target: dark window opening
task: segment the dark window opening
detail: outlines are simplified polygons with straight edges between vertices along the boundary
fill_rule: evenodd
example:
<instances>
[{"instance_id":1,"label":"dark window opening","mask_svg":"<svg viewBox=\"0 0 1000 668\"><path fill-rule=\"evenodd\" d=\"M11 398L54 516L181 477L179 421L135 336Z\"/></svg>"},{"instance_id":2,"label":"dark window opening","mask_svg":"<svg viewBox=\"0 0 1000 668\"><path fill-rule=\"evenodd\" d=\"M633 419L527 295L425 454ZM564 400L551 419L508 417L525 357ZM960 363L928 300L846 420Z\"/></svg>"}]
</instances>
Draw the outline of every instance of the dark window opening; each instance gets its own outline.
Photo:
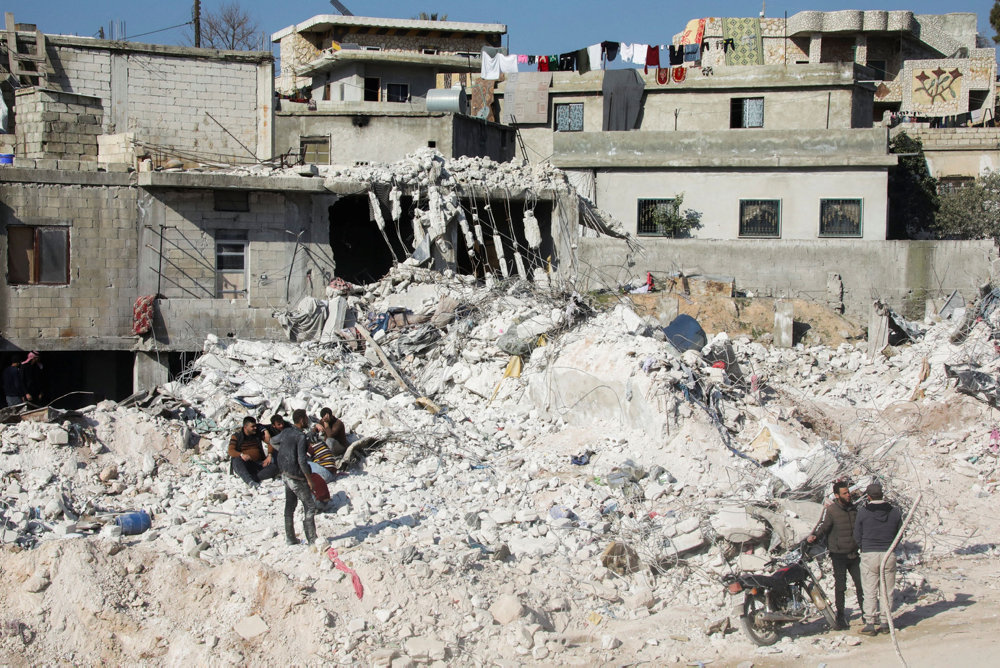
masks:
<instances>
[{"instance_id":1,"label":"dark window opening","mask_svg":"<svg viewBox=\"0 0 1000 668\"><path fill-rule=\"evenodd\" d=\"M740 215L739 236L755 238L780 238L780 200L740 200Z\"/></svg>"},{"instance_id":2,"label":"dark window opening","mask_svg":"<svg viewBox=\"0 0 1000 668\"><path fill-rule=\"evenodd\" d=\"M426 145L430 148L436 148L437 144L438 143L434 140L429 140Z\"/></svg>"},{"instance_id":3,"label":"dark window opening","mask_svg":"<svg viewBox=\"0 0 1000 668\"><path fill-rule=\"evenodd\" d=\"M969 111L982 109L984 108L989 97L989 91L985 90L969 89Z\"/></svg>"},{"instance_id":4,"label":"dark window opening","mask_svg":"<svg viewBox=\"0 0 1000 668\"><path fill-rule=\"evenodd\" d=\"M317 164L331 164L330 145L330 139L327 135L322 137L300 137L300 154L304 163Z\"/></svg>"},{"instance_id":5,"label":"dark window opening","mask_svg":"<svg viewBox=\"0 0 1000 668\"><path fill-rule=\"evenodd\" d=\"M409 101L409 84L389 83L386 88L386 102L404 103Z\"/></svg>"},{"instance_id":6,"label":"dark window opening","mask_svg":"<svg viewBox=\"0 0 1000 668\"><path fill-rule=\"evenodd\" d=\"M676 199L639 199L637 205L637 233L641 236L657 236L674 237L675 233L669 220L677 211Z\"/></svg>"},{"instance_id":7,"label":"dark window opening","mask_svg":"<svg viewBox=\"0 0 1000 668\"><path fill-rule=\"evenodd\" d=\"M364 101L369 102L378 102L380 99L380 79L376 77L366 77L364 80Z\"/></svg>"},{"instance_id":8,"label":"dark window opening","mask_svg":"<svg viewBox=\"0 0 1000 668\"><path fill-rule=\"evenodd\" d=\"M731 98L730 115L730 128L764 128L764 97L755 97L753 98Z\"/></svg>"},{"instance_id":9,"label":"dark window opening","mask_svg":"<svg viewBox=\"0 0 1000 668\"><path fill-rule=\"evenodd\" d=\"M74 410L106 400L121 401L133 394L133 378L135 353L127 351L88 351L80 350L64 351L42 350L41 361L43 365L41 379L41 395L44 403L63 410ZM10 365L12 354L1 354L0 361L4 369ZM16 358L23 362L26 353L15 353ZM4 403L0 398L0 407Z\"/></svg>"},{"instance_id":10,"label":"dark window opening","mask_svg":"<svg viewBox=\"0 0 1000 668\"><path fill-rule=\"evenodd\" d=\"M69 283L69 228L50 226L9 226L7 230L8 260L7 281L9 285L25 284L64 285Z\"/></svg>"},{"instance_id":11,"label":"dark window opening","mask_svg":"<svg viewBox=\"0 0 1000 668\"><path fill-rule=\"evenodd\" d=\"M553 127L556 132L580 132L584 130L584 104L580 102L578 103L566 103L554 105L554 122Z\"/></svg>"},{"instance_id":12,"label":"dark window opening","mask_svg":"<svg viewBox=\"0 0 1000 668\"><path fill-rule=\"evenodd\" d=\"M392 220L387 187L384 193L379 192L383 219L385 223L385 238L374 221L367 194L342 197L329 208L330 241L335 263L335 275L351 283L362 284L377 281L385 275L395 262L393 252L400 262L412 253L413 229L413 199L407 195L400 198L402 213L398 222Z\"/></svg>"},{"instance_id":13,"label":"dark window opening","mask_svg":"<svg viewBox=\"0 0 1000 668\"><path fill-rule=\"evenodd\" d=\"M215 190L213 193L213 207L215 211L236 212L247 212L250 210L249 203L249 191L225 190Z\"/></svg>"},{"instance_id":14,"label":"dark window opening","mask_svg":"<svg viewBox=\"0 0 1000 668\"><path fill-rule=\"evenodd\" d=\"M869 60L867 66L875 71L874 79L880 81L884 81L889 79L886 69L887 64L886 60Z\"/></svg>"},{"instance_id":15,"label":"dark window opening","mask_svg":"<svg viewBox=\"0 0 1000 668\"><path fill-rule=\"evenodd\" d=\"M820 203L820 225L819 236L824 237L860 237L862 233L862 199L822 199Z\"/></svg>"},{"instance_id":16,"label":"dark window opening","mask_svg":"<svg viewBox=\"0 0 1000 668\"><path fill-rule=\"evenodd\" d=\"M325 101L331 101L331 85L332 84L328 83L324 85L322 100Z\"/></svg>"}]
</instances>

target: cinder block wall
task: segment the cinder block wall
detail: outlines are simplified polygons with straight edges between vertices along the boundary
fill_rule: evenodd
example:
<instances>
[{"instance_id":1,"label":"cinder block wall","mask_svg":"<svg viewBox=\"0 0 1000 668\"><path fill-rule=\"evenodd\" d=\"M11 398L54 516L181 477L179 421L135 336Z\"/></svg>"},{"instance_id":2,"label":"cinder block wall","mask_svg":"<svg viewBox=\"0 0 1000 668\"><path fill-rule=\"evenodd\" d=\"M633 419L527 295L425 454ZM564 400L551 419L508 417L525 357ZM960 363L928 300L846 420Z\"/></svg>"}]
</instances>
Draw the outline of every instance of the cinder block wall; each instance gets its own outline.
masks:
<instances>
[{"instance_id":1,"label":"cinder block wall","mask_svg":"<svg viewBox=\"0 0 1000 668\"><path fill-rule=\"evenodd\" d=\"M17 124L15 128L17 157L27 159L64 160L97 163L97 136L102 133L103 108L100 100L94 97L34 88L24 88L16 91ZM56 168L57 164L52 164L41 167Z\"/></svg>"},{"instance_id":2,"label":"cinder block wall","mask_svg":"<svg viewBox=\"0 0 1000 668\"><path fill-rule=\"evenodd\" d=\"M152 156L168 158L179 152L189 157L228 162L235 158L242 162L254 162L250 152L269 157L270 146L258 146L258 75L266 78L265 86L270 87L273 67L260 68L255 60L200 55L208 50L174 49L183 53L164 53L103 48L108 42L95 41L95 49L61 43L55 38L49 41L48 50L54 73L49 79L49 87L98 98L106 111L103 121L103 131L108 134L134 132L137 141L162 147L160 151L150 150ZM220 123L211 120L209 113Z\"/></svg>"},{"instance_id":3,"label":"cinder block wall","mask_svg":"<svg viewBox=\"0 0 1000 668\"><path fill-rule=\"evenodd\" d=\"M4 258L4 270L0 282L0 321L4 346L12 346L24 349L113 348L109 340L131 336L132 310L137 288L136 261L138 240L135 227L136 189L123 186L43 185L23 183L0 183L0 257ZM70 280L68 285L7 285L7 226L22 224L56 225L69 227L70 257Z\"/></svg>"},{"instance_id":4,"label":"cinder block wall","mask_svg":"<svg viewBox=\"0 0 1000 668\"><path fill-rule=\"evenodd\" d=\"M623 242L612 239L581 238L579 242L579 285L586 290L608 287L638 278L644 280L646 271L663 274L679 271L683 273L733 276L738 290L764 297L790 297L826 302L830 299L827 286L828 273L838 273L843 280L845 309L848 314L865 318L874 299L883 298L894 308L912 318L923 317L926 298L944 297L957 288L969 301L978 295L978 286L988 280L997 263L997 247L990 241L874 241L852 240L779 241L757 240L640 240L645 251L631 254Z\"/></svg>"}]
</instances>

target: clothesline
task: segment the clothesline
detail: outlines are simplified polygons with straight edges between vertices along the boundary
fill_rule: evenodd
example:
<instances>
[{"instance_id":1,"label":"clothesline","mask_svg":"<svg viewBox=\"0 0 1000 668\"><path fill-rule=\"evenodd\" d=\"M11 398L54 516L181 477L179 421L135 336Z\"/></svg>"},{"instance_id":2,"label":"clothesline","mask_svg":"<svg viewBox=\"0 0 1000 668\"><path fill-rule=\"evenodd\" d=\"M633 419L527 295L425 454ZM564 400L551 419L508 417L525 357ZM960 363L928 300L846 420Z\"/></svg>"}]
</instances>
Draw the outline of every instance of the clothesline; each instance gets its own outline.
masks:
<instances>
[{"instance_id":1,"label":"clothesline","mask_svg":"<svg viewBox=\"0 0 1000 668\"><path fill-rule=\"evenodd\" d=\"M594 69L606 69L606 65L617 62L622 64L642 66L647 74L649 67L664 67L699 66L702 52L714 47L728 52L732 48L736 48L736 41L732 38L704 42L705 19L694 19L689 21L677 45L671 44L667 45L606 41L573 51L548 55L506 54L495 48L483 48L481 55L481 78L488 80L498 80L500 75L524 71L574 71L583 74Z\"/></svg>"}]
</instances>

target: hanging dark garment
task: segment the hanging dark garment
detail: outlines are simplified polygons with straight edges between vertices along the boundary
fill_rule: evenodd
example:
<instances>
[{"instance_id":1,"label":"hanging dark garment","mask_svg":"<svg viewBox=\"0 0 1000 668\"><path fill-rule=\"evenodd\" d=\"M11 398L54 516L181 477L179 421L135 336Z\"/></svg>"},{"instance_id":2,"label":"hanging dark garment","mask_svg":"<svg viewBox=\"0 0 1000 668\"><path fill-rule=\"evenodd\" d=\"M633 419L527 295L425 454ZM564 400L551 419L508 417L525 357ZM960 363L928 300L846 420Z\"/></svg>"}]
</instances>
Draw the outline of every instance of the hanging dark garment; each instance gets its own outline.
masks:
<instances>
[{"instance_id":1,"label":"hanging dark garment","mask_svg":"<svg viewBox=\"0 0 1000 668\"><path fill-rule=\"evenodd\" d=\"M648 48L645 63L644 73L648 73L650 65L659 69L660 63L660 58L659 47L656 45L650 45Z\"/></svg>"},{"instance_id":2,"label":"hanging dark garment","mask_svg":"<svg viewBox=\"0 0 1000 668\"><path fill-rule=\"evenodd\" d=\"M628 131L636 128L641 107L644 90L644 84L637 71L631 68L627 69L605 71L602 89L603 99L603 131Z\"/></svg>"},{"instance_id":3,"label":"hanging dark garment","mask_svg":"<svg viewBox=\"0 0 1000 668\"><path fill-rule=\"evenodd\" d=\"M567 52L559 55L559 71L575 71L576 67L576 59L577 57L576 52Z\"/></svg>"},{"instance_id":4,"label":"hanging dark garment","mask_svg":"<svg viewBox=\"0 0 1000 668\"><path fill-rule=\"evenodd\" d=\"M601 43L605 59L609 62L615 60L618 56L620 46L620 42L605 41Z\"/></svg>"},{"instance_id":5,"label":"hanging dark garment","mask_svg":"<svg viewBox=\"0 0 1000 668\"><path fill-rule=\"evenodd\" d=\"M576 70L581 74L585 74L591 70L590 57L587 49L585 48L575 52L576 64Z\"/></svg>"},{"instance_id":6,"label":"hanging dark garment","mask_svg":"<svg viewBox=\"0 0 1000 668\"><path fill-rule=\"evenodd\" d=\"M684 59L683 46L679 46L669 45L669 65L674 66L683 65Z\"/></svg>"}]
</instances>

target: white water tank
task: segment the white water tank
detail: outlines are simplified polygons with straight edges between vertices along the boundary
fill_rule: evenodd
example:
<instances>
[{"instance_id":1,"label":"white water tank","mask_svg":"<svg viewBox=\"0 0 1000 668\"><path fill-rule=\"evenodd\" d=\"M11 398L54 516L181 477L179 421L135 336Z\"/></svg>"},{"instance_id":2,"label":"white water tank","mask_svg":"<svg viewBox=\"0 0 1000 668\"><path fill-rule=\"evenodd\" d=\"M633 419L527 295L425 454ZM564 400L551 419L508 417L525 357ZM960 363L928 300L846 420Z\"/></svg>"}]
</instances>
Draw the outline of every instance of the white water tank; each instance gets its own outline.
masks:
<instances>
[{"instance_id":1,"label":"white water tank","mask_svg":"<svg viewBox=\"0 0 1000 668\"><path fill-rule=\"evenodd\" d=\"M468 101L466 93L463 87L459 86L448 89L432 89L427 92L426 103L428 112L444 112L464 114L468 114Z\"/></svg>"}]
</instances>

